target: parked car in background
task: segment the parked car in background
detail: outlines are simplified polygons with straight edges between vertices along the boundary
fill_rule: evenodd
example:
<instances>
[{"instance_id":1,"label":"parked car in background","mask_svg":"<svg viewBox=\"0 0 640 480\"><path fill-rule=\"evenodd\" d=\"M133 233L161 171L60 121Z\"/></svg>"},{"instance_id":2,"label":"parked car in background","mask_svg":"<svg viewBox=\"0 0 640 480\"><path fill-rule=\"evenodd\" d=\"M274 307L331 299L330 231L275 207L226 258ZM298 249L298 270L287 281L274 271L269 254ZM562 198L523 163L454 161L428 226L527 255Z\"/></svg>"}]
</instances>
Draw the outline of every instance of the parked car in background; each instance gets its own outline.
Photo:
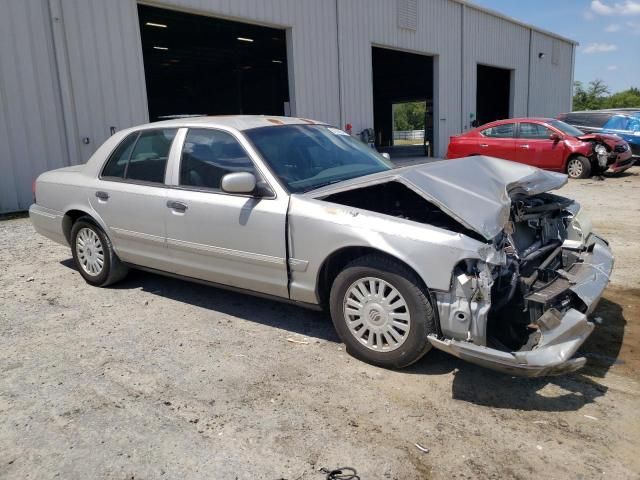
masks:
<instances>
[{"instance_id":1,"label":"parked car in background","mask_svg":"<svg viewBox=\"0 0 640 480\"><path fill-rule=\"evenodd\" d=\"M547 118L517 118L491 122L459 135L450 137L446 158L453 159L476 155L486 155L518 162L549 170L566 173L572 178L586 178L593 174L599 174L609 169L615 172L623 171L634 165L628 143L616 135L598 134L586 134L582 131L557 119Z\"/></svg>"},{"instance_id":2,"label":"parked car in background","mask_svg":"<svg viewBox=\"0 0 640 480\"><path fill-rule=\"evenodd\" d=\"M585 132L596 133L614 134L622 138L629 144L633 156L636 160L640 158L640 109L624 108L626 109L612 109L592 111L580 111L560 114L557 118Z\"/></svg>"},{"instance_id":3,"label":"parked car in background","mask_svg":"<svg viewBox=\"0 0 640 480\"><path fill-rule=\"evenodd\" d=\"M88 284L103 287L122 279L130 268L140 268L271 297L309 307L329 309L338 334L351 354L365 361L385 367L403 367L420 359L432 346L472 362L512 374L534 376L565 373L583 366L585 358L571 358L595 327L588 319L608 282L614 261L607 242L591 232L591 223L575 201L547 192L564 186L567 176L484 156L449 162L437 162L394 169L381 155L343 131L312 120L281 117L231 116L171 120L124 130L107 139L86 164L43 173L35 182L35 201L29 213L38 233L70 247L77 269Z\"/></svg>"}]
</instances>

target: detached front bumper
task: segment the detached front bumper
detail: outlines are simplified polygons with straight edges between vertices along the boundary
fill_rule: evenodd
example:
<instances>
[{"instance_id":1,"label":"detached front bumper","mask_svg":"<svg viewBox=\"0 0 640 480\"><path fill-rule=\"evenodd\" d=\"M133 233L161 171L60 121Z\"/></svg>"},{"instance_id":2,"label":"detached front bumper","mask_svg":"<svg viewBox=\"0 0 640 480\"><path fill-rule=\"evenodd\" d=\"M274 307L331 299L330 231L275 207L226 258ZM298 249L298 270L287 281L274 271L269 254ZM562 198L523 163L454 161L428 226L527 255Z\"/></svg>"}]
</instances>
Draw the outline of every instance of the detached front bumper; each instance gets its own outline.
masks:
<instances>
[{"instance_id":1,"label":"detached front bumper","mask_svg":"<svg viewBox=\"0 0 640 480\"><path fill-rule=\"evenodd\" d=\"M623 172L633 166L635 163L636 158L632 156L630 151L624 153L628 154L623 156L622 157L622 153L618 158L613 164L609 165L609 168L612 172L617 173Z\"/></svg>"},{"instance_id":2,"label":"detached front bumper","mask_svg":"<svg viewBox=\"0 0 640 480\"><path fill-rule=\"evenodd\" d=\"M439 339L435 335L429 336L429 340L434 347L467 361L512 375L532 377L564 374L581 368L586 362L585 358L571 358L592 332L594 324L588 321L587 315L594 310L608 283L613 266L614 259L608 244L597 236L591 235L589 249L581 255L581 262L575 264L565 272L564 278L559 278L548 287L559 293L570 289L583 301L587 311L581 312L572 307L562 313L554 309L547 310L537 321L540 337L537 343L531 350L512 352L507 352L464 341L449 339Z\"/></svg>"}]
</instances>

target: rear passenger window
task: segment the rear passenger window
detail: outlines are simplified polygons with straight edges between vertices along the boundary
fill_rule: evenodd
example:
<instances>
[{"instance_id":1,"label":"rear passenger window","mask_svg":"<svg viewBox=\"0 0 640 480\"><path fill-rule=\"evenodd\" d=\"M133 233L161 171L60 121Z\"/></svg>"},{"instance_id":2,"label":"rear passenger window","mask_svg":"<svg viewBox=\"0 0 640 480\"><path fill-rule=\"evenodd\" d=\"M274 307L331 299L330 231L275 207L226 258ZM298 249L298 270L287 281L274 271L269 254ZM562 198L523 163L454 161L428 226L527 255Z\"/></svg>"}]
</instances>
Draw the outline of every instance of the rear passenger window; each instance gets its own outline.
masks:
<instances>
[{"instance_id":1,"label":"rear passenger window","mask_svg":"<svg viewBox=\"0 0 640 480\"><path fill-rule=\"evenodd\" d=\"M157 183L164 183L165 171L171 145L176 133L176 129L164 129L160 130L142 131L134 147L126 170L125 177L127 179Z\"/></svg>"},{"instance_id":2,"label":"rear passenger window","mask_svg":"<svg viewBox=\"0 0 640 480\"><path fill-rule=\"evenodd\" d=\"M512 138L514 135L514 123L509 123L507 124L499 125L483 130L481 133L483 136L493 138Z\"/></svg>"},{"instance_id":3,"label":"rear passenger window","mask_svg":"<svg viewBox=\"0 0 640 480\"><path fill-rule=\"evenodd\" d=\"M530 139L542 139L549 140L550 136L553 132L549 129L542 125L533 123L520 123L519 138Z\"/></svg>"},{"instance_id":4,"label":"rear passenger window","mask_svg":"<svg viewBox=\"0 0 640 480\"><path fill-rule=\"evenodd\" d=\"M225 174L235 172L248 172L256 174L254 166L244 149L232 135L223 131L208 129L190 129L187 134L183 148L180 166L180 186L187 186L219 190L222 178Z\"/></svg>"},{"instance_id":5,"label":"rear passenger window","mask_svg":"<svg viewBox=\"0 0 640 480\"><path fill-rule=\"evenodd\" d=\"M126 137L114 150L103 170L101 177L127 179L157 183L164 183L165 170L171 145L177 129L163 129L161 130L151 130L133 133Z\"/></svg>"},{"instance_id":6,"label":"rear passenger window","mask_svg":"<svg viewBox=\"0 0 640 480\"><path fill-rule=\"evenodd\" d=\"M103 170L102 175L104 177L109 177L124 178L125 170L131 154L134 145L138 135L137 132L129 135L120 143L112 153Z\"/></svg>"}]
</instances>

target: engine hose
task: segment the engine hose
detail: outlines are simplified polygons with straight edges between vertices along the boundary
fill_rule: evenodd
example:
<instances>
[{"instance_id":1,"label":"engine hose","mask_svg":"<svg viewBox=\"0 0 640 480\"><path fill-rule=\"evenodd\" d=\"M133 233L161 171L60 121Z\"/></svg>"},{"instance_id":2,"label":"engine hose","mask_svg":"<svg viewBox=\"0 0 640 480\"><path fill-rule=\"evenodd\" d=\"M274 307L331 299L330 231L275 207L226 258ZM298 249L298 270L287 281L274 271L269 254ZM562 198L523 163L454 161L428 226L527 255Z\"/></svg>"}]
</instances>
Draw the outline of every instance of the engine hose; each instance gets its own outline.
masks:
<instances>
[{"instance_id":1,"label":"engine hose","mask_svg":"<svg viewBox=\"0 0 640 480\"><path fill-rule=\"evenodd\" d=\"M524 259L532 253L538 250L542 245L540 240L536 240L538 241L535 241L527 248L520 254L521 258Z\"/></svg>"},{"instance_id":2,"label":"engine hose","mask_svg":"<svg viewBox=\"0 0 640 480\"><path fill-rule=\"evenodd\" d=\"M517 262L513 261L514 271L511 277L510 284L509 292L506 296L499 299L493 306L494 310L499 310L503 308L512 300L518 285L519 276L520 276L519 270L519 266Z\"/></svg>"},{"instance_id":3,"label":"engine hose","mask_svg":"<svg viewBox=\"0 0 640 480\"><path fill-rule=\"evenodd\" d=\"M530 253L522 258L521 262L523 263L528 262L535 259L546 252L555 248L562 244L558 241L553 242L548 244Z\"/></svg>"}]
</instances>

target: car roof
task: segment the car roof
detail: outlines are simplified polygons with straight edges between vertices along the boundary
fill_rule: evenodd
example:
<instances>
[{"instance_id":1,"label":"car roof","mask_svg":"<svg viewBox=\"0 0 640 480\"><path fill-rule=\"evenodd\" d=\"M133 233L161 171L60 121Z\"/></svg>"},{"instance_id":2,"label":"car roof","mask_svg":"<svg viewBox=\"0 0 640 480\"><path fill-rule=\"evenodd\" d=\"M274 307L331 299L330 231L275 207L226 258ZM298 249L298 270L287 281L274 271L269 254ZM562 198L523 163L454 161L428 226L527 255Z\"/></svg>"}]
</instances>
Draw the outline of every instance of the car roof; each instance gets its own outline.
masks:
<instances>
[{"instance_id":1,"label":"car roof","mask_svg":"<svg viewBox=\"0 0 640 480\"><path fill-rule=\"evenodd\" d=\"M491 121L493 122L488 122L477 127L476 126L476 130L483 130L492 126L502 125L507 123L526 122L538 122L547 123L557 120L553 118L541 117L519 117L517 118L513 118Z\"/></svg>"},{"instance_id":2,"label":"car roof","mask_svg":"<svg viewBox=\"0 0 640 480\"><path fill-rule=\"evenodd\" d=\"M321 125L326 125L326 123L299 117L292 117L260 115L220 115L218 116L188 116L159 121L133 127L132 130L152 128L208 127L214 127L218 126L236 129L240 131L262 127L282 125L300 125L304 124Z\"/></svg>"}]
</instances>

